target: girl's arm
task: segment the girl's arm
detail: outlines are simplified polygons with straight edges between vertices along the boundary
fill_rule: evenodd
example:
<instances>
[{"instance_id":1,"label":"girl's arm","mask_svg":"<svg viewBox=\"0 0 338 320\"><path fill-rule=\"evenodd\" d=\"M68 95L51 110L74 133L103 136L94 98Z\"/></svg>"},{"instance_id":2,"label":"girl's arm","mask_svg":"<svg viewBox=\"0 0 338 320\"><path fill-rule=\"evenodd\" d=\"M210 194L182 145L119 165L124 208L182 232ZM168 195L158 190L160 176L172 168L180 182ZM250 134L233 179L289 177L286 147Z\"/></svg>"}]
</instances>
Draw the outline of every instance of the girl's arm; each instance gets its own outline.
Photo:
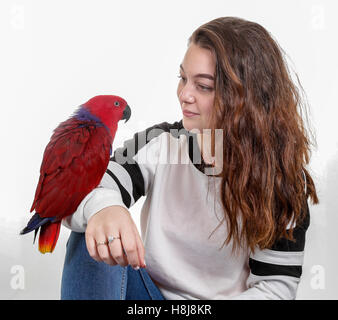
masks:
<instances>
[{"instance_id":1,"label":"girl's arm","mask_svg":"<svg viewBox=\"0 0 338 320\"><path fill-rule=\"evenodd\" d=\"M306 216L301 225L295 226L294 233L295 242L283 238L279 240L269 249L261 250L257 249L254 254L251 254L249 260L250 274L247 280L247 285L248 289L238 296L233 297L233 299L253 300L278 299L283 299L292 300L296 298L297 289L302 272L302 268L304 255L305 235L310 222L310 217L308 204L306 202Z\"/></svg>"}]
</instances>

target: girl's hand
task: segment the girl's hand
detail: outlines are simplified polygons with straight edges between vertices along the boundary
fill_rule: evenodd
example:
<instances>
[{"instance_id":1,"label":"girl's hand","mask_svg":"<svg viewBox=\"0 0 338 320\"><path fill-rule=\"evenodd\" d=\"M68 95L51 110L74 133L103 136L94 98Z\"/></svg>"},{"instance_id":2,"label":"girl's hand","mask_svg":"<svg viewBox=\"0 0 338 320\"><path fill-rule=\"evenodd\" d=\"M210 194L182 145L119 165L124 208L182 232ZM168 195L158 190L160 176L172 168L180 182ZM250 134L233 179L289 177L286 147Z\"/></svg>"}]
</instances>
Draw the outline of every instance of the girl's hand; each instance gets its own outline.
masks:
<instances>
[{"instance_id":1,"label":"girl's hand","mask_svg":"<svg viewBox=\"0 0 338 320\"><path fill-rule=\"evenodd\" d=\"M122 266L127 266L129 263L134 269L140 267L146 267L144 259L145 251L142 241L136 226L128 210L121 206L111 206L103 209L95 214L89 219L85 234L86 244L89 255L95 260L99 262L102 261L110 265L114 265L118 264ZM108 236L120 237L120 239L115 239L108 244Z\"/></svg>"}]
</instances>

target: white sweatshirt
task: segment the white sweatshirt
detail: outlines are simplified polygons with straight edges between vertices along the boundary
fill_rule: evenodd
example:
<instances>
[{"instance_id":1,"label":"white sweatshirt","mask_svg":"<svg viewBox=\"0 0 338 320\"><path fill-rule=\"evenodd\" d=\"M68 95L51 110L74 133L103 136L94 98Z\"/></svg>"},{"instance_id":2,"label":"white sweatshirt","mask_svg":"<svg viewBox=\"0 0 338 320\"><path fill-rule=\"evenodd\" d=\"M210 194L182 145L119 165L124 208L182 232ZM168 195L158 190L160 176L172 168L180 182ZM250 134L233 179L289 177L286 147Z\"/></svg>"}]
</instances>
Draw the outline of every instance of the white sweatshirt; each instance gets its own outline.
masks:
<instances>
[{"instance_id":1,"label":"white sweatshirt","mask_svg":"<svg viewBox=\"0 0 338 320\"><path fill-rule=\"evenodd\" d=\"M185 130L181 121L171 124L164 122L146 129L125 142L123 147L116 149L99 186L85 197L74 214L63 220L63 225L77 232L85 232L88 219L103 208L113 205L119 205L129 209L142 195L146 197L141 213L141 234L145 249L146 270L165 298L170 300L177 299L295 299L297 287L301 276L304 252L305 233L309 223L309 209L306 205L308 219L303 226L296 226L294 236L298 240L294 243L283 238L275 243L271 249L256 250L254 254L243 248L236 256L231 253L231 244L220 249L227 235L226 222L215 230L224 216L219 196L221 178L207 175L201 165L201 154L195 135Z\"/></svg>"}]
</instances>

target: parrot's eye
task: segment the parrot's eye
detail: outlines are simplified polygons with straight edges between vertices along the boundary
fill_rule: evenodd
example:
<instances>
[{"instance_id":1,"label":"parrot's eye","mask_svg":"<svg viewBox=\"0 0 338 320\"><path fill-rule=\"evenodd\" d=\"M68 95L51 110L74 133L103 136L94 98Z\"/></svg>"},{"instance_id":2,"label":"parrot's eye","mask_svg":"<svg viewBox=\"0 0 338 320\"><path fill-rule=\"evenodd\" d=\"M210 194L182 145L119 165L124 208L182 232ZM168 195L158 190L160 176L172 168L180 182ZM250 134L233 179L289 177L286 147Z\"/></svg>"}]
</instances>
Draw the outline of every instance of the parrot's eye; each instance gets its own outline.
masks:
<instances>
[{"instance_id":1,"label":"parrot's eye","mask_svg":"<svg viewBox=\"0 0 338 320\"><path fill-rule=\"evenodd\" d=\"M114 105L118 107L119 105L120 107L120 104L117 100L116 102L115 100Z\"/></svg>"}]
</instances>

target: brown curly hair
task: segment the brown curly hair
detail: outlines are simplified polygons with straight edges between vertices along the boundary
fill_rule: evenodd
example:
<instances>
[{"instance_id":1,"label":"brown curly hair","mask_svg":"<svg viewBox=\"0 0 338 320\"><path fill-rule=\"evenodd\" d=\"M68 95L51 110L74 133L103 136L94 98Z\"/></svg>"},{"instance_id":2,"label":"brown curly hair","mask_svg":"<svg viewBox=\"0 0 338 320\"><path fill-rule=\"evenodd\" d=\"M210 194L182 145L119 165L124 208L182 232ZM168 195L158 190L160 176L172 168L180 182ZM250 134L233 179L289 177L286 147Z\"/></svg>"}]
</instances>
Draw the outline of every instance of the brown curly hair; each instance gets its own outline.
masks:
<instances>
[{"instance_id":1,"label":"brown curly hair","mask_svg":"<svg viewBox=\"0 0 338 320\"><path fill-rule=\"evenodd\" d=\"M210 50L216 55L215 86L215 97L214 106L210 121L210 127L214 133L216 129L223 129L223 163L220 193L224 214L222 222L226 221L229 233L222 246L232 241L234 250L244 244L254 251L256 246L262 249L271 247L274 242L282 237L293 240L292 228L287 229L288 224L301 223L306 213L307 198L311 197L313 205L319 203L314 182L305 166L310 162L310 146L316 144L309 137L302 118L302 109L306 110L305 100L302 96L303 89L296 74L301 91L297 88L292 79L282 50L267 30L257 23L234 17L222 17L204 24L194 31L188 41Z\"/></svg>"}]
</instances>

